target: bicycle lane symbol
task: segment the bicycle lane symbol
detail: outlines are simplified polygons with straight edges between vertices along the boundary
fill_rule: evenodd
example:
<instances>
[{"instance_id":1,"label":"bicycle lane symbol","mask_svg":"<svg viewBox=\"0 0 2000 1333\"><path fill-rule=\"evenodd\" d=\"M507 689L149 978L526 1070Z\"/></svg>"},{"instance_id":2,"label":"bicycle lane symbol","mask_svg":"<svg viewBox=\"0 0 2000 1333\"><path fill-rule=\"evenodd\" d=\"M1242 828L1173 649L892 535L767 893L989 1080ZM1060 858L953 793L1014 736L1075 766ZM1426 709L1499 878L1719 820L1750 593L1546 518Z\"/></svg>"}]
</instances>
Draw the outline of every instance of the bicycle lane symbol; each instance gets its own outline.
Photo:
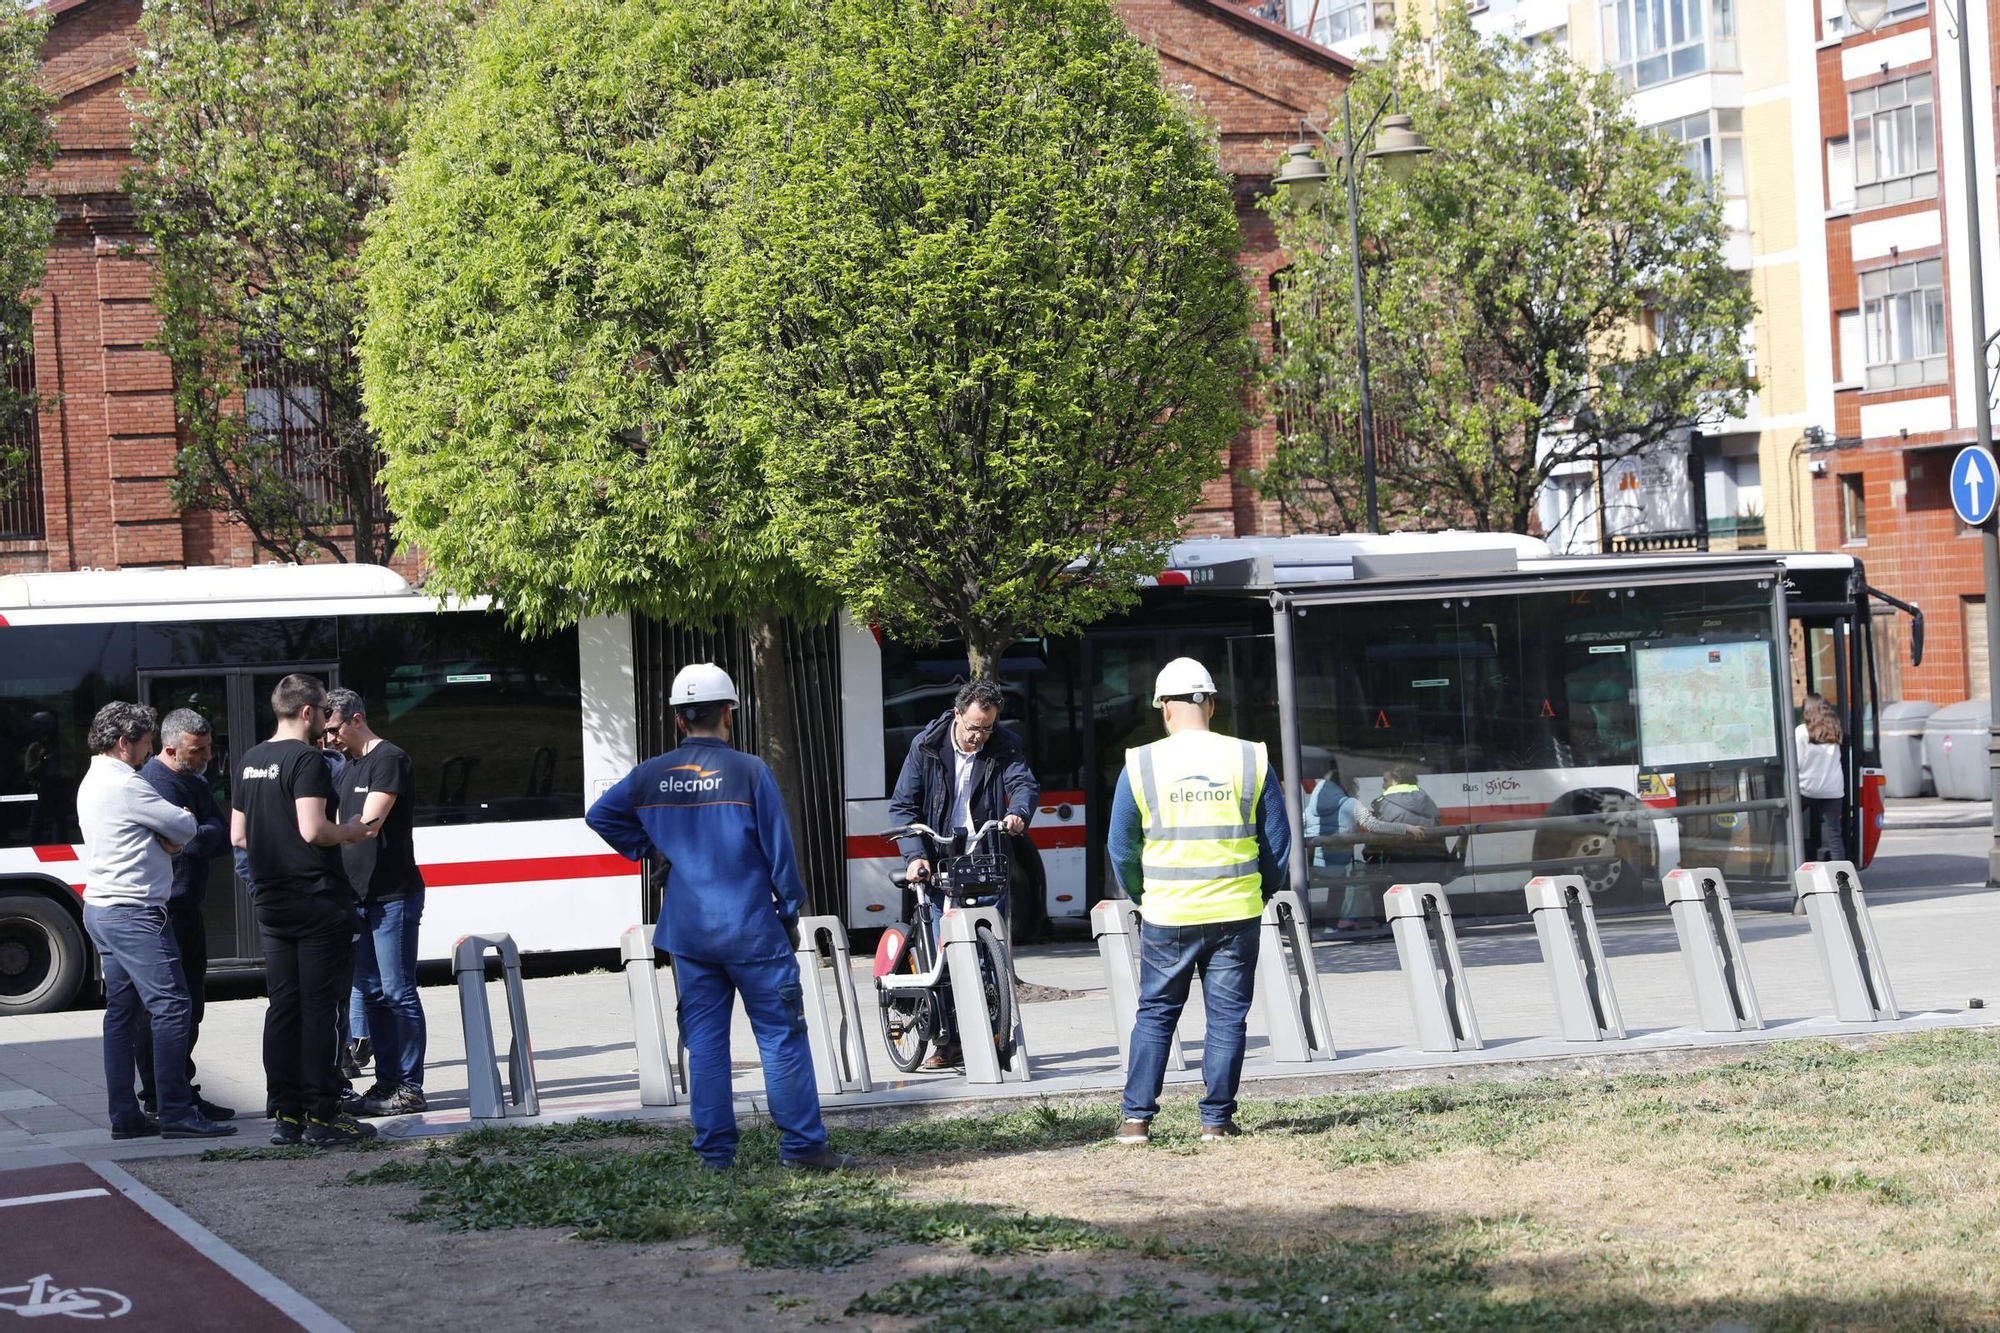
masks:
<instances>
[{"instance_id":1,"label":"bicycle lane symbol","mask_svg":"<svg viewBox=\"0 0 2000 1333\"><path fill-rule=\"evenodd\" d=\"M57 1315L89 1320L102 1320L120 1317L132 1309L132 1301L118 1292L92 1287L57 1287L51 1274L44 1273L19 1286L0 1288L0 1310L10 1310L22 1318ZM25 1296L26 1300L16 1301L5 1298Z\"/></svg>"}]
</instances>

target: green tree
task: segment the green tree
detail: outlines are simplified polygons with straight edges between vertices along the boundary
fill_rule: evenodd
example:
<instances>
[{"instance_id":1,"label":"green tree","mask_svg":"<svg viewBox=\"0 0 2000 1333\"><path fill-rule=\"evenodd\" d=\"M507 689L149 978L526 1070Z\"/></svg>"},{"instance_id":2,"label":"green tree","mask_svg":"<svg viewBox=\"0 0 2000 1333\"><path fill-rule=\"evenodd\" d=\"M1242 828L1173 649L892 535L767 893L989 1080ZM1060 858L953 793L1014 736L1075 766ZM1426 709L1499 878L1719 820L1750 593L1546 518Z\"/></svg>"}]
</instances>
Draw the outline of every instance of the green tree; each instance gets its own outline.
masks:
<instances>
[{"instance_id":1,"label":"green tree","mask_svg":"<svg viewBox=\"0 0 2000 1333\"><path fill-rule=\"evenodd\" d=\"M41 50L48 26L47 14L18 0L0 0L0 366L33 355L32 310L55 226L54 196L31 189L31 177L54 164L57 145L48 119L55 100L41 82ZM5 498L23 474L26 451L8 444L24 426L32 430L40 399L0 379L0 498Z\"/></svg>"},{"instance_id":2,"label":"green tree","mask_svg":"<svg viewBox=\"0 0 2000 1333\"><path fill-rule=\"evenodd\" d=\"M494 593L520 624L539 631L594 612L629 611L699 625L728 614L749 617L764 753L792 794L792 723L779 617L822 618L834 608L830 592L801 569L770 524L758 457L719 372L718 334L706 312L727 183L725 161L754 86L776 66L796 25L787 0L622 0L517 0L490 16L471 43L465 76L421 118L365 250L369 321L360 352L367 406L387 460L382 474L403 539L423 549L434 587L465 594Z\"/></svg>"},{"instance_id":3,"label":"green tree","mask_svg":"<svg viewBox=\"0 0 2000 1333\"><path fill-rule=\"evenodd\" d=\"M162 321L158 344L173 363L182 439L174 495L179 504L223 511L246 525L258 547L284 559L346 558L339 531L345 525L356 561L378 561L391 551L377 496L374 438L364 414L354 351L363 303L356 263L367 217L384 199L385 167L403 151L412 105L453 70L478 0L148 0L140 26L141 54L128 96L135 115L132 199L156 251L155 301Z\"/></svg>"},{"instance_id":4,"label":"green tree","mask_svg":"<svg viewBox=\"0 0 2000 1333\"><path fill-rule=\"evenodd\" d=\"M1161 83L1156 59L1125 32L1109 0L832 0L773 88L735 179L736 253L715 295L732 332L734 379L762 437L782 530L860 615L911 643L962 636L976 675L989 675L1003 646L1024 634L1069 632L1133 601L1245 417L1247 292L1233 263L1239 239L1229 188L1204 127Z\"/></svg>"},{"instance_id":5,"label":"green tree","mask_svg":"<svg viewBox=\"0 0 2000 1333\"><path fill-rule=\"evenodd\" d=\"M1362 191L1360 229L1383 512L1402 521L1470 523L1481 530L1527 531L1539 491L1554 469L1575 458L1610 463L1659 446L1695 424L1736 415L1753 387L1742 344L1755 307L1745 284L1726 266L1720 199L1684 165L1680 146L1637 124L1615 79L1583 70L1555 49L1532 51L1512 36L1478 37L1460 9L1449 8L1434 48L1405 32L1384 63L1358 72L1351 93L1358 113L1393 89L1435 151L1404 183L1370 170ZM1355 531L1362 511L1350 250L1344 201L1330 188L1318 203L1280 195L1269 203L1284 248L1296 258L1275 301L1280 337L1266 380L1281 421L1276 459L1260 481L1295 526L1311 531Z\"/></svg>"}]
</instances>

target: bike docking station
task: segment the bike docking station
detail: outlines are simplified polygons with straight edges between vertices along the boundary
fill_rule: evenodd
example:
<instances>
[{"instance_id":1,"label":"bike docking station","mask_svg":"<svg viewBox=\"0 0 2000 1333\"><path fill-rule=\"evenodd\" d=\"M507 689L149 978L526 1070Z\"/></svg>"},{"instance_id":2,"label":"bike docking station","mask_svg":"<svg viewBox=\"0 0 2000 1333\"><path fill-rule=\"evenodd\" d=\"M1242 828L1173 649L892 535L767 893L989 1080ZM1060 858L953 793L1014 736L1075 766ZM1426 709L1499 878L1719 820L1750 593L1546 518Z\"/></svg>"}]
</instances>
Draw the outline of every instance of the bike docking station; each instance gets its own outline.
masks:
<instances>
[{"instance_id":1,"label":"bike docking station","mask_svg":"<svg viewBox=\"0 0 2000 1333\"><path fill-rule=\"evenodd\" d=\"M1715 868L1682 868L1669 871L1662 886L1695 998L1702 1030L1710 1032L1760 1030L1765 1027L1733 914L1726 882Z\"/></svg>"},{"instance_id":2,"label":"bike docking station","mask_svg":"<svg viewBox=\"0 0 2000 1333\"><path fill-rule=\"evenodd\" d=\"M1420 1049L1436 1053L1483 1049L1447 897L1440 883L1395 884L1384 894L1384 904L1401 967L1409 984Z\"/></svg>"},{"instance_id":3,"label":"bike docking station","mask_svg":"<svg viewBox=\"0 0 2000 1333\"><path fill-rule=\"evenodd\" d=\"M1002 943L1003 973L997 983L1007 988L1010 1029L1006 1036L995 1034L991 1041L976 1038L973 1034L988 1032L994 1025L987 1020L987 1003L980 984L978 932L982 925L999 941L1007 939L997 909L989 906L951 906L939 916L940 955L949 975L949 988L968 1082L990 1084L1029 1080L1031 1074L1015 983L1011 947Z\"/></svg>"},{"instance_id":4,"label":"bike docking station","mask_svg":"<svg viewBox=\"0 0 2000 1333\"><path fill-rule=\"evenodd\" d=\"M675 1106L687 1088L685 1062L678 1032L678 989L671 967L665 969L665 982L672 994L664 1004L660 990L662 970L657 967L650 926L635 925L621 932L620 955L633 1017L641 1106Z\"/></svg>"},{"instance_id":5,"label":"bike docking station","mask_svg":"<svg viewBox=\"0 0 2000 1333\"><path fill-rule=\"evenodd\" d=\"M1253 1005L1263 1009L1273 1059L1280 1062L1327 1062L1337 1058L1313 952L1307 911L1297 891L1286 889L1272 895L1262 913Z\"/></svg>"},{"instance_id":6,"label":"bike docking station","mask_svg":"<svg viewBox=\"0 0 2000 1333\"><path fill-rule=\"evenodd\" d=\"M823 1098L850 1093L871 1093L874 1089L863 1041L847 936L840 917L829 915L803 917L798 921L799 940L795 956L799 967L808 1034L818 1090ZM822 958L831 960L835 997L839 1013L838 1031L831 1029L825 994ZM826 952L822 955L820 942L826 940Z\"/></svg>"},{"instance_id":7,"label":"bike docking station","mask_svg":"<svg viewBox=\"0 0 2000 1333\"><path fill-rule=\"evenodd\" d=\"M1593 1042L1624 1039L1626 1032L1613 988L1589 890L1578 875L1532 877L1525 886L1526 901L1553 989L1564 1041Z\"/></svg>"},{"instance_id":8,"label":"bike docking station","mask_svg":"<svg viewBox=\"0 0 2000 1333\"><path fill-rule=\"evenodd\" d=\"M1850 861L1806 862L1796 870L1795 880L1833 997L1836 1017L1841 1022L1865 1023L1897 1020L1900 1016L1856 869Z\"/></svg>"},{"instance_id":9,"label":"bike docking station","mask_svg":"<svg viewBox=\"0 0 2000 1333\"><path fill-rule=\"evenodd\" d=\"M1090 920L1105 972L1114 1032L1122 1066L1129 1066L1131 1036L1136 1023L1140 986L1141 914L1139 905L1128 899L1105 899L1091 909ZM1177 1032L1168 1049L1174 1070L1185 1071L1188 1064Z\"/></svg>"},{"instance_id":10,"label":"bike docking station","mask_svg":"<svg viewBox=\"0 0 2000 1333\"><path fill-rule=\"evenodd\" d=\"M462 936L453 947L453 964L459 992L466 1051L470 1113L474 1120L505 1119L510 1113L532 1118L540 1111L519 952L510 935L503 934ZM486 992L485 957L489 950L498 954L502 965L511 1032L508 1056L508 1080L512 1106L503 1096Z\"/></svg>"}]
</instances>

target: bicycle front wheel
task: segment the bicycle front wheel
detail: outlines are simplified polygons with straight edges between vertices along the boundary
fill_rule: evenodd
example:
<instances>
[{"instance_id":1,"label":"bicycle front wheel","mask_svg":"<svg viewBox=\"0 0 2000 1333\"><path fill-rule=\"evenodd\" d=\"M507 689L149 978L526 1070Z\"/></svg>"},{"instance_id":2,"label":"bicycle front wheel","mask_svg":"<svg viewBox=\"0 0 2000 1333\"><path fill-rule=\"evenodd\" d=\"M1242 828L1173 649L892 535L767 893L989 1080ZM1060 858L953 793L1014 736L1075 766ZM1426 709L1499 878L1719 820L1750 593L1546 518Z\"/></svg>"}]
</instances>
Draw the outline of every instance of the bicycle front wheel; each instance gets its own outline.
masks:
<instances>
[{"instance_id":1,"label":"bicycle front wheel","mask_svg":"<svg viewBox=\"0 0 2000 1333\"><path fill-rule=\"evenodd\" d=\"M1014 1031L1014 995L1006 952L998 939L988 927L982 924L977 927L976 938L981 987L996 1051L1004 1061L1012 1056Z\"/></svg>"}]
</instances>

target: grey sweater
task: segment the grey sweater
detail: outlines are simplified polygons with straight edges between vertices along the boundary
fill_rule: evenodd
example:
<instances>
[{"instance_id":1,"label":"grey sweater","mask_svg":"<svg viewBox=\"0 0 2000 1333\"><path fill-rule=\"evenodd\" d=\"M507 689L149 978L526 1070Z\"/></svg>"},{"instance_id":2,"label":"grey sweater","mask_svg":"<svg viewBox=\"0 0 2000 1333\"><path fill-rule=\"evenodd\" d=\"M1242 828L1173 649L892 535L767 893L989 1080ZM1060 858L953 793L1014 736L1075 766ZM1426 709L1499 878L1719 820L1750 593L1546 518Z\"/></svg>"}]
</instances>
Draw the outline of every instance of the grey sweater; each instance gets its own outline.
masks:
<instances>
[{"instance_id":1,"label":"grey sweater","mask_svg":"<svg viewBox=\"0 0 2000 1333\"><path fill-rule=\"evenodd\" d=\"M78 818L84 842L85 902L92 905L165 906L171 894L173 878L172 858L159 839L182 845L195 835L198 825L194 815L165 799L129 765L111 755L95 755L77 793Z\"/></svg>"}]
</instances>

